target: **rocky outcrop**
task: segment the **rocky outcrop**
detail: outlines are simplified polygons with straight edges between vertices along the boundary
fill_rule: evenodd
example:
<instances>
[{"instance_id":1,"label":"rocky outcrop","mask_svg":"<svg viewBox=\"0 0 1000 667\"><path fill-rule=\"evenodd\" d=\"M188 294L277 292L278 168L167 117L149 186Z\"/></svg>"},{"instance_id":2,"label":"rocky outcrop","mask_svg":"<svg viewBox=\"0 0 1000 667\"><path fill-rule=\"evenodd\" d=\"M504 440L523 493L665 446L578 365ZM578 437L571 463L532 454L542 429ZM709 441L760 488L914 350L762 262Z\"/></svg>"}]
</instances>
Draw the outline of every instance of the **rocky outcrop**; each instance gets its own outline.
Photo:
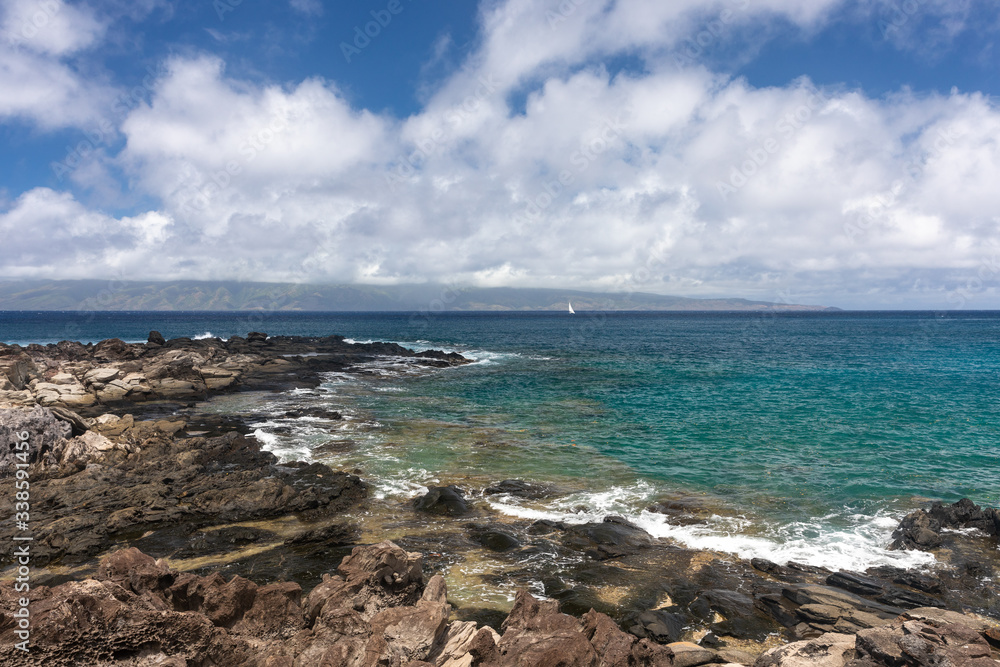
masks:
<instances>
[{"instance_id":1,"label":"rocky outcrop","mask_svg":"<svg viewBox=\"0 0 1000 667\"><path fill-rule=\"evenodd\" d=\"M455 516L467 514L469 509L464 497L462 490L454 486L445 487L429 487L426 494L413 500L413 505L416 510L433 514Z\"/></svg>"},{"instance_id":2,"label":"rocky outcrop","mask_svg":"<svg viewBox=\"0 0 1000 667\"><path fill-rule=\"evenodd\" d=\"M591 523L566 527L563 537L563 543L569 547L583 551L593 558L601 560L623 556L653 544L653 539L647 532L624 519L616 516L608 516L600 523Z\"/></svg>"},{"instance_id":3,"label":"rocky outcrop","mask_svg":"<svg viewBox=\"0 0 1000 667\"><path fill-rule=\"evenodd\" d=\"M165 664L166 659L187 661L178 664L229 666L402 665L428 664L437 667L484 665L667 665L694 667L715 657L711 652L699 648L697 659L671 662L671 656L689 655L688 647L659 647L625 634L606 616L592 612L583 622L558 612L554 602L541 602L521 591L502 634L470 622L448 622L450 608L444 579L437 575L424 584L420 555L407 553L388 541L377 545L359 547L302 602L298 585L282 582L261 586L237 576L228 581L218 575L199 576L170 569L167 565L132 548L116 552L103 561L94 579L32 590L30 608L33 627L31 655L17 664L36 665L65 664ZM5 588L0 594L0 659L6 663L14 659L13 593Z\"/></svg>"},{"instance_id":4,"label":"rocky outcrop","mask_svg":"<svg viewBox=\"0 0 1000 667\"><path fill-rule=\"evenodd\" d=\"M407 552L390 542L357 547L304 598L298 584L278 581L264 586L238 576L228 580L217 574L199 575L177 571L134 548L115 552L103 560L93 579L33 588L29 595L32 624L32 652L27 656L14 653L14 591L0 587L0 661L4 664L43 665L61 664L114 665L199 665L263 667L310 667L316 665L423 667L692 667L750 658L737 650L719 650L681 640L663 644L623 632L609 616L592 610L579 619L560 612L555 601L538 600L522 589L500 631L469 621L451 621L445 580L439 575L424 580L421 554ZM766 650L753 664L760 667L999 667L989 641L997 627L990 619L936 609L915 609L879 626L852 634L832 633Z\"/></svg>"},{"instance_id":5,"label":"rocky outcrop","mask_svg":"<svg viewBox=\"0 0 1000 667\"><path fill-rule=\"evenodd\" d=\"M146 344L130 344L116 338L88 345L66 341L49 346L31 345L25 348L0 344L0 401L22 405L56 406L78 410L94 409L101 404L204 398L208 393L263 381L274 374L298 371L310 376L329 370L344 370L382 355L410 358L414 364L442 367L469 363L462 355L437 351L414 352L393 343L348 344L343 337L271 337L255 331L245 338L194 340L184 338L165 340L158 332L152 331Z\"/></svg>"},{"instance_id":6,"label":"rocky outcrop","mask_svg":"<svg viewBox=\"0 0 1000 667\"><path fill-rule=\"evenodd\" d=\"M109 415L91 421L89 431L72 438L72 424L57 418L49 409L36 406L32 409L12 408L0 410L0 436L5 447L0 453L0 476L11 474L16 464L13 433L28 433L31 481L33 545L32 554L36 565L55 561L80 562L112 547L124 536L154 531L148 540L155 540L157 532L170 531L174 525L192 528L309 512L315 519L341 511L366 497L366 486L356 477L318 464L288 463L280 465L274 455L260 451L259 444L236 433L213 438L176 436L184 422L140 422L127 415L122 419ZM11 513L14 499L10 494L0 496L0 512ZM8 524L0 529L0 535L9 541L13 527ZM336 536L320 534L317 540L329 542Z\"/></svg>"},{"instance_id":7,"label":"rocky outcrop","mask_svg":"<svg viewBox=\"0 0 1000 667\"><path fill-rule=\"evenodd\" d=\"M941 546L943 541L941 532L945 530L976 529L990 536L1000 536L1000 510L977 506L967 498L950 505L935 503L928 509L918 510L906 516L892 535L893 541L890 548L897 549L910 549L931 550Z\"/></svg>"}]
</instances>

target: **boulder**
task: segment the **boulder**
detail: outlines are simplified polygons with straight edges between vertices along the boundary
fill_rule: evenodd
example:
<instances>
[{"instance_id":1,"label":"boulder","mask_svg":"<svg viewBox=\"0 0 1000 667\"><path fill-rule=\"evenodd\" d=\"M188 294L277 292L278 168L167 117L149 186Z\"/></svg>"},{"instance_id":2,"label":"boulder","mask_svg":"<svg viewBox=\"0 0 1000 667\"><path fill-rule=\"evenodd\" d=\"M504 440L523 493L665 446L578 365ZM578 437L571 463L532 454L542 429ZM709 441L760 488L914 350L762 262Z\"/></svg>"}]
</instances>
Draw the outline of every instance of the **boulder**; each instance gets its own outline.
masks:
<instances>
[{"instance_id":1,"label":"boulder","mask_svg":"<svg viewBox=\"0 0 1000 667\"><path fill-rule=\"evenodd\" d=\"M446 487L428 487L428 493L414 500L413 505L416 510L434 514L454 516L467 514L469 510L461 490L455 486L451 485Z\"/></svg>"},{"instance_id":2,"label":"boulder","mask_svg":"<svg viewBox=\"0 0 1000 667\"><path fill-rule=\"evenodd\" d=\"M558 611L558 603L554 601L540 602L524 590L517 592L513 608L503 625L504 633L498 645L502 665L559 665L563 667L590 667L598 662L596 652L584 633L580 621Z\"/></svg>"},{"instance_id":3,"label":"boulder","mask_svg":"<svg viewBox=\"0 0 1000 667\"><path fill-rule=\"evenodd\" d=\"M111 367L105 367L103 368L96 368L88 372L84 376L84 382L87 384L106 384L120 377L121 373L120 369Z\"/></svg>"},{"instance_id":4,"label":"boulder","mask_svg":"<svg viewBox=\"0 0 1000 667\"><path fill-rule=\"evenodd\" d=\"M57 419L51 411L38 405L29 410L16 408L0 409L0 443L11 443L0 448L0 475L11 475L16 468L16 464L24 462L16 457L17 452L12 445L21 440L17 435L27 431L28 437L27 459L29 463L55 463L53 452L60 451L72 433L72 426L68 422Z\"/></svg>"},{"instance_id":5,"label":"boulder","mask_svg":"<svg viewBox=\"0 0 1000 667\"><path fill-rule=\"evenodd\" d=\"M154 346L161 346L165 345L166 341L162 334L158 331L153 330L149 332L147 341L147 345Z\"/></svg>"},{"instance_id":6,"label":"boulder","mask_svg":"<svg viewBox=\"0 0 1000 667\"><path fill-rule=\"evenodd\" d=\"M60 448L55 449L53 453L61 465L74 464L86 465L100 459L108 452L117 449L125 451L135 451L130 445L116 443L111 441L103 435L93 431L88 431L83 435L69 440Z\"/></svg>"},{"instance_id":7,"label":"boulder","mask_svg":"<svg viewBox=\"0 0 1000 667\"><path fill-rule=\"evenodd\" d=\"M600 560L615 558L634 553L643 548L654 544L653 538L647 532L624 519L616 516L607 516L603 522L568 526L563 535L563 542L567 547L583 551L593 558Z\"/></svg>"},{"instance_id":8,"label":"boulder","mask_svg":"<svg viewBox=\"0 0 1000 667\"><path fill-rule=\"evenodd\" d=\"M717 661L717 656L716 652L693 643L687 642L675 642L666 646L672 667L696 667Z\"/></svg>"},{"instance_id":9,"label":"boulder","mask_svg":"<svg viewBox=\"0 0 1000 667\"><path fill-rule=\"evenodd\" d=\"M425 658L444 635L451 607L447 602L447 592L444 578L436 574L428 583L422 596L415 605L388 608L375 615L371 620L372 640L367 648L368 665L402 665Z\"/></svg>"},{"instance_id":10,"label":"boulder","mask_svg":"<svg viewBox=\"0 0 1000 667\"><path fill-rule=\"evenodd\" d=\"M105 436L112 437L118 436L134 426L134 418L130 413L121 417L108 413L98 417L91 422L92 429Z\"/></svg>"},{"instance_id":11,"label":"boulder","mask_svg":"<svg viewBox=\"0 0 1000 667\"><path fill-rule=\"evenodd\" d=\"M508 551L521 546L521 541L508 530L492 525L470 524L468 528L470 538L478 544L492 551L501 552Z\"/></svg>"}]
</instances>

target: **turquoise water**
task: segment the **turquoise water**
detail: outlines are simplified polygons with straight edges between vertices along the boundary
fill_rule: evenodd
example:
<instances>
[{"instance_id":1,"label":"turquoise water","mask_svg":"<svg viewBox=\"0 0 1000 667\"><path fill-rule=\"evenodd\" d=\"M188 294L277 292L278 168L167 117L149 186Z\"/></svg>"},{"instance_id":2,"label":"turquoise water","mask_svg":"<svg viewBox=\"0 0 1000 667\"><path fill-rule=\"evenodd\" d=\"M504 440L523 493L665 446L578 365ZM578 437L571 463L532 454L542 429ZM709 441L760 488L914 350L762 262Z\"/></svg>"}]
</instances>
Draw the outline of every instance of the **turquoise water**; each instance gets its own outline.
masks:
<instances>
[{"instance_id":1,"label":"turquoise water","mask_svg":"<svg viewBox=\"0 0 1000 667\"><path fill-rule=\"evenodd\" d=\"M416 494L426 484L455 481L476 489L476 483L513 477L556 484L562 494L542 504L510 498L492 501L498 510L522 516L586 520L611 511L625 513L653 532L690 544L741 553L856 567L922 556L890 554L882 549L898 517L928 498L952 501L965 497L996 506L1000 497L1000 407L1000 313L946 313L658 314L268 314L99 314L82 323L71 314L0 314L0 341L52 341L72 325L84 341L112 336L141 341L152 327L170 336L233 335L256 329L272 334L342 334L356 340L392 340L412 346L453 349L478 360L469 366L430 373L398 363L379 363L363 376L331 376L318 391L285 396L236 396L215 401L216 409L262 413L257 434L276 453L363 469L385 496ZM676 527L645 508L652 502L679 496L697 497L712 511L708 524ZM349 419L337 425L281 418L287 404L319 402L343 410ZM313 455L316 446L333 441L340 445Z\"/></svg>"}]
</instances>

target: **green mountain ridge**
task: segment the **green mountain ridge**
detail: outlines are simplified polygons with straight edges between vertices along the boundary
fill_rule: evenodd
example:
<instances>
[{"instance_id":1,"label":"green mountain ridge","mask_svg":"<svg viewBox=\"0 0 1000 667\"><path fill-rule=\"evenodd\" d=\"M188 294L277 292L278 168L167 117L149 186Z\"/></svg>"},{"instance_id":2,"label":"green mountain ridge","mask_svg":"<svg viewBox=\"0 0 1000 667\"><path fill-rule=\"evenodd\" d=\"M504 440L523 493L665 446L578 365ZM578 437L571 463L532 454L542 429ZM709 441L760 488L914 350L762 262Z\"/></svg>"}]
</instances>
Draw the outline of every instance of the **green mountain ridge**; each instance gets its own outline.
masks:
<instances>
[{"instance_id":1,"label":"green mountain ridge","mask_svg":"<svg viewBox=\"0 0 1000 667\"><path fill-rule=\"evenodd\" d=\"M40 280L0 281L0 310L85 311L336 311L566 311L570 301L577 311L821 311L838 309L821 306L773 303L732 298L699 299L636 292L603 293L564 289L500 287L496 288L452 287L432 284L383 286L264 283L229 281L174 281L170 282L82 280L62 281Z\"/></svg>"}]
</instances>

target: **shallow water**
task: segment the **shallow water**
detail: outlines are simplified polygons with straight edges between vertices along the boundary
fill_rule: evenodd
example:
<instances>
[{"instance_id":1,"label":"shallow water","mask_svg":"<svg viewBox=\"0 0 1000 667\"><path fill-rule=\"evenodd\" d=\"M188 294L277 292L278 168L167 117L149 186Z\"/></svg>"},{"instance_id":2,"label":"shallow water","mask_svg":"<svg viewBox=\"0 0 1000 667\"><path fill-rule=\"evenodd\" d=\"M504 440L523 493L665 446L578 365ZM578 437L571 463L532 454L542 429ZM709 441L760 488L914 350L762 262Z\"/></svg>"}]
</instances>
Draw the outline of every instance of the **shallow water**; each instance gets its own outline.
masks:
<instances>
[{"instance_id":1,"label":"shallow water","mask_svg":"<svg viewBox=\"0 0 1000 667\"><path fill-rule=\"evenodd\" d=\"M53 341L71 325L85 341L112 336L141 341L153 327L168 336L245 335L250 327L273 334L344 334L358 341L391 340L411 347L456 349L478 363L439 371L412 366L404 359L381 360L350 374L329 374L317 390L220 396L210 409L249 415L260 442L284 458L319 459L341 469L361 471L379 499L403 501L433 484L456 483L473 492L501 479L516 478L553 484L560 492L543 501L493 497L482 501L510 516L584 522L612 513L627 515L654 534L694 547L857 570L876 564L914 565L930 560L925 554L887 552L884 547L898 518L928 498L953 501L965 496L995 506L1000 498L1000 407L994 393L1000 370L1000 315L979 313L840 313L771 315L749 314L452 314L423 317L409 314L100 314L75 325L71 315L0 315L0 339ZM680 526L645 508L671 496L699 499L706 509L701 523ZM284 417L287 411L311 405L340 411L343 420Z\"/></svg>"}]
</instances>

